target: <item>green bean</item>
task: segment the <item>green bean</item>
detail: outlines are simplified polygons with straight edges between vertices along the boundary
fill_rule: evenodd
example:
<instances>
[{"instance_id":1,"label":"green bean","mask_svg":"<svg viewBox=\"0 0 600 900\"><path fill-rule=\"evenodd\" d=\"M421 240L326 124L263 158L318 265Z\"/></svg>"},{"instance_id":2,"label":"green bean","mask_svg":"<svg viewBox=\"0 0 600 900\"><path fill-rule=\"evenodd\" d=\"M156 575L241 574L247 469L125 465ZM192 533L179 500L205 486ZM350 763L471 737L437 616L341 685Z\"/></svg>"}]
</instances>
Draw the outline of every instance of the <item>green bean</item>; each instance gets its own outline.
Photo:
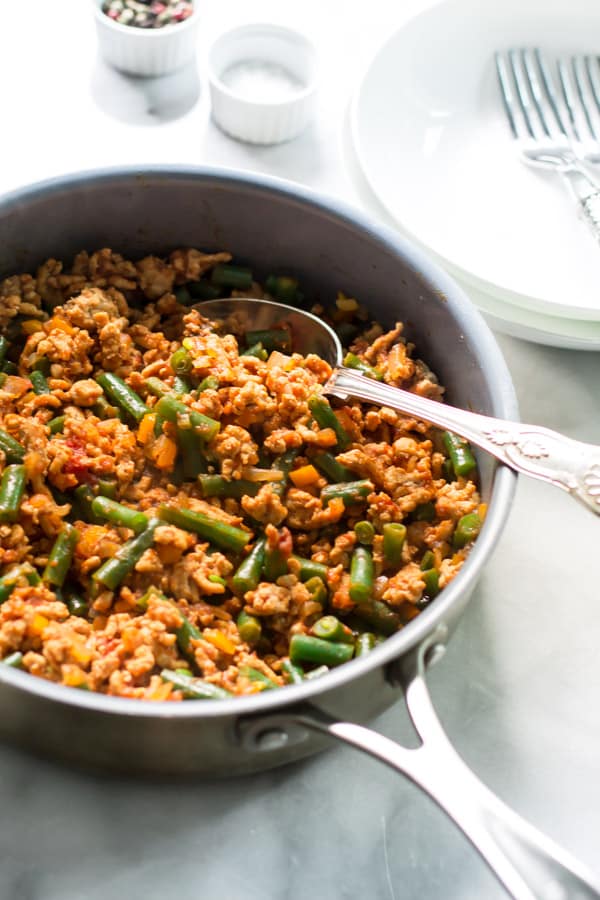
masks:
<instances>
[{"instance_id":1,"label":"green bean","mask_svg":"<svg viewBox=\"0 0 600 900\"><path fill-rule=\"evenodd\" d=\"M66 596L66 605L71 615L86 618L89 611L88 603L81 597L77 594L72 592Z\"/></svg>"},{"instance_id":2,"label":"green bean","mask_svg":"<svg viewBox=\"0 0 600 900\"><path fill-rule=\"evenodd\" d=\"M356 523L354 527L354 531L357 539L361 544L368 546L372 545L375 535L375 530L371 522L363 520Z\"/></svg>"},{"instance_id":3,"label":"green bean","mask_svg":"<svg viewBox=\"0 0 600 900\"><path fill-rule=\"evenodd\" d=\"M18 375L18 368L16 364L9 360L6 360L2 365L2 370L5 374L10 375Z\"/></svg>"},{"instance_id":4,"label":"green bean","mask_svg":"<svg viewBox=\"0 0 600 900\"><path fill-rule=\"evenodd\" d=\"M442 436L444 444L451 461L456 476L463 476L468 474L476 467L476 462L471 450L470 444L463 438L449 431L445 431Z\"/></svg>"},{"instance_id":5,"label":"green bean","mask_svg":"<svg viewBox=\"0 0 600 900\"><path fill-rule=\"evenodd\" d=\"M262 342L258 342L248 347L249 348L245 350L240 353L241 356L249 356L257 358L264 361L268 358L268 352L263 345Z\"/></svg>"},{"instance_id":6,"label":"green bean","mask_svg":"<svg viewBox=\"0 0 600 900\"><path fill-rule=\"evenodd\" d=\"M0 449L5 455L7 462L12 463L18 463L22 462L26 452L26 448L5 431L0 428Z\"/></svg>"},{"instance_id":7,"label":"green bean","mask_svg":"<svg viewBox=\"0 0 600 900\"><path fill-rule=\"evenodd\" d=\"M370 602L357 605L355 609L356 615L377 631L387 636L391 635L400 629L403 624L402 620L398 614L394 612L384 603L380 601L372 600Z\"/></svg>"},{"instance_id":8,"label":"green bean","mask_svg":"<svg viewBox=\"0 0 600 900\"><path fill-rule=\"evenodd\" d=\"M371 481L367 479L328 485L321 490L321 498L325 506L332 499L340 498L346 507L363 502L374 489Z\"/></svg>"},{"instance_id":9,"label":"green bean","mask_svg":"<svg viewBox=\"0 0 600 900\"><path fill-rule=\"evenodd\" d=\"M129 507L103 496L96 496L91 505L92 511L95 515L118 526L122 526L130 529L137 533L144 531L148 526L148 518L143 512Z\"/></svg>"},{"instance_id":10,"label":"green bean","mask_svg":"<svg viewBox=\"0 0 600 900\"><path fill-rule=\"evenodd\" d=\"M455 481L456 477L452 463L451 459L445 459L442 465L442 471L444 479L449 483Z\"/></svg>"},{"instance_id":11,"label":"green bean","mask_svg":"<svg viewBox=\"0 0 600 900\"><path fill-rule=\"evenodd\" d=\"M32 367L33 370L41 372L45 377L49 377L51 370L51 363L46 357L40 356L36 358L36 359Z\"/></svg>"},{"instance_id":12,"label":"green bean","mask_svg":"<svg viewBox=\"0 0 600 900\"><path fill-rule=\"evenodd\" d=\"M274 471L278 471L282 473L282 477L278 482L273 482L271 487L272 493L280 497L284 494L288 483L289 475L299 451L296 449L290 449L279 456L273 461L272 468Z\"/></svg>"},{"instance_id":13,"label":"green bean","mask_svg":"<svg viewBox=\"0 0 600 900\"><path fill-rule=\"evenodd\" d=\"M75 528L68 523L64 523L62 530L58 535L50 552L47 563L42 576L42 580L58 587L63 585L70 568L79 534Z\"/></svg>"},{"instance_id":14,"label":"green bean","mask_svg":"<svg viewBox=\"0 0 600 900\"><path fill-rule=\"evenodd\" d=\"M439 572L434 568L430 568L430 569L422 571L422 577L425 584L425 592L428 597L433 598L439 593Z\"/></svg>"},{"instance_id":15,"label":"green bean","mask_svg":"<svg viewBox=\"0 0 600 900\"><path fill-rule=\"evenodd\" d=\"M402 565L402 554L407 532L406 526L400 523L387 523L383 525L383 552L384 560L387 566L398 568Z\"/></svg>"},{"instance_id":16,"label":"green bean","mask_svg":"<svg viewBox=\"0 0 600 900\"><path fill-rule=\"evenodd\" d=\"M116 499L118 486L116 480L106 479L99 479L97 486L97 491L99 495L113 500Z\"/></svg>"},{"instance_id":17,"label":"green bean","mask_svg":"<svg viewBox=\"0 0 600 900\"><path fill-rule=\"evenodd\" d=\"M219 387L219 382L217 377L210 375L204 378L199 384L197 389L197 393L199 394L206 390L217 390Z\"/></svg>"},{"instance_id":18,"label":"green bean","mask_svg":"<svg viewBox=\"0 0 600 900\"><path fill-rule=\"evenodd\" d=\"M263 690L268 690L279 687L278 683L273 680L261 671L249 666L241 666L239 669L239 674L247 678L252 682L260 685Z\"/></svg>"},{"instance_id":19,"label":"green bean","mask_svg":"<svg viewBox=\"0 0 600 900\"><path fill-rule=\"evenodd\" d=\"M263 570L266 580L270 582L276 582L278 578L287 574L289 570L288 563L290 555L282 551L279 542L272 546L267 540L265 547Z\"/></svg>"},{"instance_id":20,"label":"green bean","mask_svg":"<svg viewBox=\"0 0 600 900\"><path fill-rule=\"evenodd\" d=\"M252 537L251 533L204 514L187 509L176 509L162 505L158 511L161 519L185 530L197 533L211 543L219 547L236 552L241 552Z\"/></svg>"},{"instance_id":21,"label":"green bean","mask_svg":"<svg viewBox=\"0 0 600 900\"><path fill-rule=\"evenodd\" d=\"M252 550L239 565L232 578L233 591L242 596L249 591L255 590L259 583L264 562L265 548L266 538L261 538L256 543Z\"/></svg>"},{"instance_id":22,"label":"green bean","mask_svg":"<svg viewBox=\"0 0 600 900\"><path fill-rule=\"evenodd\" d=\"M15 566L0 578L0 604L4 603L8 598L16 586L19 580L23 580L32 585L38 584L40 580L37 570L29 563L22 563Z\"/></svg>"},{"instance_id":23,"label":"green bean","mask_svg":"<svg viewBox=\"0 0 600 900\"><path fill-rule=\"evenodd\" d=\"M329 569L327 565L292 554L290 558L296 562L299 568L298 575L301 581L306 582L310 579L317 577L321 579L326 584Z\"/></svg>"},{"instance_id":24,"label":"green bean","mask_svg":"<svg viewBox=\"0 0 600 900\"><path fill-rule=\"evenodd\" d=\"M0 481L0 523L11 523L16 522L23 497L27 478L25 466L21 464L13 464L5 468Z\"/></svg>"},{"instance_id":25,"label":"green bean","mask_svg":"<svg viewBox=\"0 0 600 900\"><path fill-rule=\"evenodd\" d=\"M194 657L193 648L191 648L190 643L193 640L200 640L202 637L201 633L180 610L178 610L183 623L176 630L177 643L184 655L194 662Z\"/></svg>"},{"instance_id":26,"label":"green bean","mask_svg":"<svg viewBox=\"0 0 600 900\"><path fill-rule=\"evenodd\" d=\"M0 389L4 387L5 384L8 377L8 375L2 371L0 371Z\"/></svg>"},{"instance_id":27,"label":"green bean","mask_svg":"<svg viewBox=\"0 0 600 900\"><path fill-rule=\"evenodd\" d=\"M349 469L338 461L333 454L323 451L315 454L311 459L311 461L319 471L327 477L331 481L335 483L348 482L352 481L355 477L354 473Z\"/></svg>"},{"instance_id":28,"label":"green bean","mask_svg":"<svg viewBox=\"0 0 600 900\"><path fill-rule=\"evenodd\" d=\"M235 289L245 290L250 288L252 284L252 273L250 269L240 266L225 264L218 264L212 270L210 278L212 284L221 287L229 287Z\"/></svg>"},{"instance_id":29,"label":"green bean","mask_svg":"<svg viewBox=\"0 0 600 900\"><path fill-rule=\"evenodd\" d=\"M277 300L282 303L293 304L297 301L299 284L296 278L290 276L270 274L266 278L264 284L266 291Z\"/></svg>"},{"instance_id":30,"label":"green bean","mask_svg":"<svg viewBox=\"0 0 600 900\"><path fill-rule=\"evenodd\" d=\"M434 554L430 549L423 554L420 564L421 571L426 571L430 569L435 567L435 558Z\"/></svg>"},{"instance_id":31,"label":"green bean","mask_svg":"<svg viewBox=\"0 0 600 900\"><path fill-rule=\"evenodd\" d=\"M292 663L304 662L331 665L337 665L346 662L352 658L354 651L353 645L342 643L335 643L305 634L296 634L291 638L289 656Z\"/></svg>"},{"instance_id":32,"label":"green bean","mask_svg":"<svg viewBox=\"0 0 600 900\"><path fill-rule=\"evenodd\" d=\"M219 422L192 409L172 396L163 396L154 407L155 412L166 420L176 425L179 429L183 427L187 416L192 427L203 440L207 442L215 437L221 427Z\"/></svg>"},{"instance_id":33,"label":"green bean","mask_svg":"<svg viewBox=\"0 0 600 900\"><path fill-rule=\"evenodd\" d=\"M154 376L150 376L145 381L146 389L153 395L160 398L169 394L170 393L170 389L166 383Z\"/></svg>"},{"instance_id":34,"label":"green bean","mask_svg":"<svg viewBox=\"0 0 600 900\"><path fill-rule=\"evenodd\" d=\"M347 368L351 368L359 371L366 376L375 380L382 381L383 379L383 375L380 371L361 359L360 357L353 353L348 352L344 358L343 363Z\"/></svg>"},{"instance_id":35,"label":"green bean","mask_svg":"<svg viewBox=\"0 0 600 900\"><path fill-rule=\"evenodd\" d=\"M435 506L433 502L428 501L415 507L411 517L413 521L425 521L430 522L435 519L436 511Z\"/></svg>"},{"instance_id":36,"label":"green bean","mask_svg":"<svg viewBox=\"0 0 600 900\"><path fill-rule=\"evenodd\" d=\"M308 400L309 408L314 418L319 425L321 429L330 428L335 432L338 446L341 450L345 450L351 442L351 438L345 430L327 400L322 396L315 395Z\"/></svg>"},{"instance_id":37,"label":"green bean","mask_svg":"<svg viewBox=\"0 0 600 900\"><path fill-rule=\"evenodd\" d=\"M4 336L0 336L0 367L4 363L10 344Z\"/></svg>"},{"instance_id":38,"label":"green bean","mask_svg":"<svg viewBox=\"0 0 600 900\"><path fill-rule=\"evenodd\" d=\"M157 518L151 518L148 522L148 527L135 537L123 544L113 557L107 560L93 573L92 578L96 584L100 584L113 592L120 585L133 570L136 564L142 556L152 545L156 528L163 523Z\"/></svg>"},{"instance_id":39,"label":"green bean","mask_svg":"<svg viewBox=\"0 0 600 900\"><path fill-rule=\"evenodd\" d=\"M122 415L120 410L115 406L108 402L105 396L100 396L92 408L93 412L98 418L103 420L115 418L122 420Z\"/></svg>"},{"instance_id":40,"label":"green bean","mask_svg":"<svg viewBox=\"0 0 600 900\"><path fill-rule=\"evenodd\" d=\"M249 614L242 610L238 615L236 623L241 639L253 648L259 641L262 634L262 628L259 618Z\"/></svg>"},{"instance_id":41,"label":"green bean","mask_svg":"<svg viewBox=\"0 0 600 900\"><path fill-rule=\"evenodd\" d=\"M456 526L453 538L453 545L454 549L461 549L476 538L480 531L482 526L482 522L480 516L475 512L467 514L460 518Z\"/></svg>"},{"instance_id":42,"label":"green bean","mask_svg":"<svg viewBox=\"0 0 600 900\"><path fill-rule=\"evenodd\" d=\"M162 591L152 585L147 589L143 595L136 600L136 607L140 610L144 611L147 610L150 598L154 596L158 599L165 601L168 599Z\"/></svg>"},{"instance_id":43,"label":"green bean","mask_svg":"<svg viewBox=\"0 0 600 900\"><path fill-rule=\"evenodd\" d=\"M310 633L316 637L329 641L354 644L354 637L352 631L336 617L332 615L327 615L317 620L310 629Z\"/></svg>"},{"instance_id":44,"label":"green bean","mask_svg":"<svg viewBox=\"0 0 600 900\"><path fill-rule=\"evenodd\" d=\"M174 372L179 375L185 375L190 373L193 368L193 359L188 349L182 346L173 353L170 358L170 365Z\"/></svg>"},{"instance_id":45,"label":"green bean","mask_svg":"<svg viewBox=\"0 0 600 900\"><path fill-rule=\"evenodd\" d=\"M5 665L14 668L22 668L23 656L22 652L16 651L2 659L0 662Z\"/></svg>"},{"instance_id":46,"label":"green bean","mask_svg":"<svg viewBox=\"0 0 600 900\"><path fill-rule=\"evenodd\" d=\"M278 351L287 351L291 350L291 335L289 329L286 328L274 329L246 331L245 338L248 346L251 347L260 344L267 352Z\"/></svg>"},{"instance_id":47,"label":"green bean","mask_svg":"<svg viewBox=\"0 0 600 900\"><path fill-rule=\"evenodd\" d=\"M262 484L242 479L230 480L220 475L201 475L197 478L201 487L203 497L227 497L240 499L246 496L255 497L259 490Z\"/></svg>"},{"instance_id":48,"label":"green bean","mask_svg":"<svg viewBox=\"0 0 600 900\"><path fill-rule=\"evenodd\" d=\"M303 682L305 677L303 669L298 665L291 662L291 660L286 658L281 662L281 669L288 684L299 684Z\"/></svg>"},{"instance_id":49,"label":"green bean","mask_svg":"<svg viewBox=\"0 0 600 900\"><path fill-rule=\"evenodd\" d=\"M326 674L330 671L328 665L322 665L308 672L305 676L305 680L312 680L321 677Z\"/></svg>"},{"instance_id":50,"label":"green bean","mask_svg":"<svg viewBox=\"0 0 600 900\"><path fill-rule=\"evenodd\" d=\"M76 516L87 523L96 524L102 524L104 520L94 512L92 506L95 496L89 485L84 484L78 486L74 491L75 502L74 505Z\"/></svg>"},{"instance_id":51,"label":"green bean","mask_svg":"<svg viewBox=\"0 0 600 900\"><path fill-rule=\"evenodd\" d=\"M63 432L66 419L66 415L60 415L50 420L47 424L51 434L55 434Z\"/></svg>"},{"instance_id":52,"label":"green bean","mask_svg":"<svg viewBox=\"0 0 600 900\"><path fill-rule=\"evenodd\" d=\"M172 389L172 393L178 396L183 396L191 393L192 389L191 385L182 375L178 374L174 377Z\"/></svg>"},{"instance_id":53,"label":"green bean","mask_svg":"<svg viewBox=\"0 0 600 900\"><path fill-rule=\"evenodd\" d=\"M199 280L199 281L189 283L187 286L189 293L194 300L211 300L219 298L223 292L216 286L205 280Z\"/></svg>"},{"instance_id":54,"label":"green bean","mask_svg":"<svg viewBox=\"0 0 600 900\"><path fill-rule=\"evenodd\" d=\"M149 409L136 392L131 389L120 377L111 372L105 372L96 377L97 382L112 401L128 415L138 422L149 412Z\"/></svg>"},{"instance_id":55,"label":"green bean","mask_svg":"<svg viewBox=\"0 0 600 900\"><path fill-rule=\"evenodd\" d=\"M312 601L318 603L323 607L327 606L328 593L327 588L322 578L315 576L304 582L306 588L310 593Z\"/></svg>"},{"instance_id":56,"label":"green bean","mask_svg":"<svg viewBox=\"0 0 600 900\"><path fill-rule=\"evenodd\" d=\"M363 656L370 652L377 645L376 636L370 632L363 632L356 637L355 642L355 657Z\"/></svg>"},{"instance_id":57,"label":"green bean","mask_svg":"<svg viewBox=\"0 0 600 900\"><path fill-rule=\"evenodd\" d=\"M164 681L172 684L177 690L181 691L185 699L210 700L230 698L231 693L224 689L211 683L198 678L194 678L187 675L180 671L175 671L164 668L161 672L161 677Z\"/></svg>"},{"instance_id":58,"label":"green bean","mask_svg":"<svg viewBox=\"0 0 600 900\"><path fill-rule=\"evenodd\" d=\"M372 595L374 583L374 566L371 552L365 547L359 546L354 550L351 561L349 595L353 602L360 604L367 602Z\"/></svg>"},{"instance_id":59,"label":"green bean","mask_svg":"<svg viewBox=\"0 0 600 900\"><path fill-rule=\"evenodd\" d=\"M177 441L181 452L180 459L182 470L183 478L191 481L207 470L207 462L204 455L204 443L202 438L190 423L189 427L178 427L177 432ZM156 425L160 421L161 432L163 419L157 415Z\"/></svg>"},{"instance_id":60,"label":"green bean","mask_svg":"<svg viewBox=\"0 0 600 900\"><path fill-rule=\"evenodd\" d=\"M42 372L34 370L29 373L29 377L33 390L36 395L50 394L50 389L46 379Z\"/></svg>"}]
</instances>

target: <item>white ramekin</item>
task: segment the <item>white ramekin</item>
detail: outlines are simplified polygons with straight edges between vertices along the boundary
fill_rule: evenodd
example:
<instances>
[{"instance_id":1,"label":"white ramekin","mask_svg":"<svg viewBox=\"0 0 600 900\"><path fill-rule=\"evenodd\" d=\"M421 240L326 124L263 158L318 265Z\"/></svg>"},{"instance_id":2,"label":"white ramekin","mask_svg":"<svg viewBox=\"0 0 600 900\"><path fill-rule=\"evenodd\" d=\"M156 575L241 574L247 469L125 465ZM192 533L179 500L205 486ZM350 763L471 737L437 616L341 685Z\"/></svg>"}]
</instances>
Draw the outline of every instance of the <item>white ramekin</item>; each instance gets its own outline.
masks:
<instances>
[{"instance_id":1,"label":"white ramekin","mask_svg":"<svg viewBox=\"0 0 600 900\"><path fill-rule=\"evenodd\" d=\"M182 22L154 29L146 29L122 24L114 21L102 11L102 0L92 0L93 4L100 52L105 61L121 71L140 76L157 76L164 75L179 69L193 60L197 51L197 38L198 12L195 3L193 14Z\"/></svg>"},{"instance_id":2,"label":"white ramekin","mask_svg":"<svg viewBox=\"0 0 600 900\"><path fill-rule=\"evenodd\" d=\"M211 47L208 56L208 74L213 118L220 128L234 138L254 144L273 144L292 139L308 125L315 112L318 67L316 52L311 42L302 34L291 29L271 24L249 24L230 30L220 35ZM223 75L233 66L240 63L257 61L282 67L302 85L300 89L292 92L284 99L268 101L241 96L223 82Z\"/></svg>"}]
</instances>

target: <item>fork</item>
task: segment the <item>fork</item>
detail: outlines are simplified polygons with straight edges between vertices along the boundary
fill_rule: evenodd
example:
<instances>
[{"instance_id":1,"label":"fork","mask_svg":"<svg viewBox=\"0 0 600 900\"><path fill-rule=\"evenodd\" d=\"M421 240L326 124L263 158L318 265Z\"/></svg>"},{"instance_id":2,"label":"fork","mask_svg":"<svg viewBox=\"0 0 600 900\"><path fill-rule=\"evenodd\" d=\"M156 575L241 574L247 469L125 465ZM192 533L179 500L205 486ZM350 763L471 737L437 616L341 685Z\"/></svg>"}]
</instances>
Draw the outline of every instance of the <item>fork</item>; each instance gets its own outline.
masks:
<instances>
[{"instance_id":1,"label":"fork","mask_svg":"<svg viewBox=\"0 0 600 900\"><path fill-rule=\"evenodd\" d=\"M600 241L600 184L593 179L582 163L581 158L600 161L600 148L593 152L593 141L597 141L597 134L584 80L582 67L587 74L591 94L600 111L600 81L594 72L591 57L575 57L572 62L575 90L566 63L560 59L557 66L562 95L562 100L539 48L495 52L495 64L502 98L510 129L525 163L554 171L560 175L577 203L580 214L591 229L596 239ZM584 139L583 122L589 134Z\"/></svg>"}]
</instances>

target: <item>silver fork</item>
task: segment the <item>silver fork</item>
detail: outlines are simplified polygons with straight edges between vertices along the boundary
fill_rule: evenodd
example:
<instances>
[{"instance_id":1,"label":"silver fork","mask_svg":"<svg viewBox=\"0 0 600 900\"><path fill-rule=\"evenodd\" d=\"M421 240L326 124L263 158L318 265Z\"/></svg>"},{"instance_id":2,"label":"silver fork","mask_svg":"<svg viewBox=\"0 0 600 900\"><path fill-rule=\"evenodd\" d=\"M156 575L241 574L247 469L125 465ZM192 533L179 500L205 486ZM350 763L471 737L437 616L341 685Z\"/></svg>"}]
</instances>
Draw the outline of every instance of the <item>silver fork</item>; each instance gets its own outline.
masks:
<instances>
[{"instance_id":1,"label":"silver fork","mask_svg":"<svg viewBox=\"0 0 600 900\"><path fill-rule=\"evenodd\" d=\"M591 229L596 239L600 241L600 184L589 174L581 160L584 151L591 153L591 140L595 140L594 120L590 111L581 69L582 57L573 67L575 89L567 65L562 59L557 66L562 97L557 90L548 66L538 49L509 49L506 53L496 52L495 61L501 94L510 129L525 163L550 170L560 175L576 202L581 215ZM600 111L600 80L595 85L598 90L597 94L592 93ZM586 123L591 138L584 142L582 120Z\"/></svg>"}]
</instances>

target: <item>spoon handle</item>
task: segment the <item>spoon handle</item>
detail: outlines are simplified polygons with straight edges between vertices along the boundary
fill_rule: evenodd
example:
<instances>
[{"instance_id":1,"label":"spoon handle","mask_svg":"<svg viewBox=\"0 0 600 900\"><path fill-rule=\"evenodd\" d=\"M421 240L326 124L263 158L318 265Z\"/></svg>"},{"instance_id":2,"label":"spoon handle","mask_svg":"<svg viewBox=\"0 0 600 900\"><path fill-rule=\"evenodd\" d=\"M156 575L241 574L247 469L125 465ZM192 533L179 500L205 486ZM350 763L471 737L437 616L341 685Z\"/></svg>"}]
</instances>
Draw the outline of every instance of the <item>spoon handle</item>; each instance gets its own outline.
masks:
<instances>
[{"instance_id":1,"label":"spoon handle","mask_svg":"<svg viewBox=\"0 0 600 900\"><path fill-rule=\"evenodd\" d=\"M352 397L397 410L453 432L470 441L516 471L551 483L565 490L595 513L600 516L600 447L577 441L543 427L498 419L456 408L374 380L347 368L339 366L324 387L325 393L344 399Z\"/></svg>"}]
</instances>

